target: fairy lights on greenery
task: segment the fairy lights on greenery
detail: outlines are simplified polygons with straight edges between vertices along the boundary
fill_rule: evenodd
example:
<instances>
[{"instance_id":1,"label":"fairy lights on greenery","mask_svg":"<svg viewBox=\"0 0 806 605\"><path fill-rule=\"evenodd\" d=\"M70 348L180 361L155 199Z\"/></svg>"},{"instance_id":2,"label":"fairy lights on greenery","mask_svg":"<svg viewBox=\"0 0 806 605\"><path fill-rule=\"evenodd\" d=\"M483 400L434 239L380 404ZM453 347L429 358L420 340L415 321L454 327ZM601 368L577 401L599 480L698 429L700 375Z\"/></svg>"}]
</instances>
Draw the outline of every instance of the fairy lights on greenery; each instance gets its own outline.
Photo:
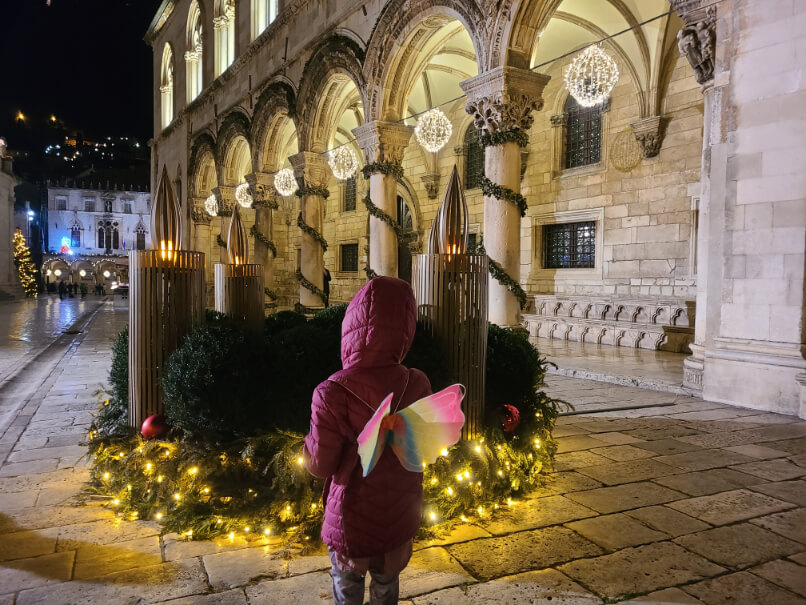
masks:
<instances>
[{"instance_id":1,"label":"fairy lights on greenery","mask_svg":"<svg viewBox=\"0 0 806 605\"><path fill-rule=\"evenodd\" d=\"M257 227L257 225L253 225L250 230L250 235L255 239L261 242L265 246L272 252L273 258L276 258L277 254L277 249L275 243L267 237L261 233Z\"/></svg>"}]
</instances>

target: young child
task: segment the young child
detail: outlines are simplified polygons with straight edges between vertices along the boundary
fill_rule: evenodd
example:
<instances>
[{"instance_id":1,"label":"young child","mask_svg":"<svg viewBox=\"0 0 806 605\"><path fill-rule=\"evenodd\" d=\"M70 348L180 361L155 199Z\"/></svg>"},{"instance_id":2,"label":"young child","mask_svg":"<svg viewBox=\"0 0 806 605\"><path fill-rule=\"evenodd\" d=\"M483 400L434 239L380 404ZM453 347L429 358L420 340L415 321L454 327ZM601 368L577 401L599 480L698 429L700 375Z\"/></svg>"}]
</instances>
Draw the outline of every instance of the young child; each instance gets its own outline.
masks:
<instances>
[{"instance_id":1,"label":"young child","mask_svg":"<svg viewBox=\"0 0 806 605\"><path fill-rule=\"evenodd\" d=\"M343 368L318 386L313 394L311 428L305 439L305 464L312 474L326 480L323 497L325 511L321 535L329 551L335 605L361 604L363 600L365 575L371 573L370 602L377 605L398 603L399 574L407 565L412 553L412 542L421 522L422 496L422 474L405 470L390 448L385 448L374 469L364 478L357 450L357 437L388 393L394 393L391 410L398 411L431 393L430 381L421 371L400 365L412 343L417 318L416 303L410 285L396 278L377 277L362 288L349 304L342 326L341 355Z\"/></svg>"}]
</instances>

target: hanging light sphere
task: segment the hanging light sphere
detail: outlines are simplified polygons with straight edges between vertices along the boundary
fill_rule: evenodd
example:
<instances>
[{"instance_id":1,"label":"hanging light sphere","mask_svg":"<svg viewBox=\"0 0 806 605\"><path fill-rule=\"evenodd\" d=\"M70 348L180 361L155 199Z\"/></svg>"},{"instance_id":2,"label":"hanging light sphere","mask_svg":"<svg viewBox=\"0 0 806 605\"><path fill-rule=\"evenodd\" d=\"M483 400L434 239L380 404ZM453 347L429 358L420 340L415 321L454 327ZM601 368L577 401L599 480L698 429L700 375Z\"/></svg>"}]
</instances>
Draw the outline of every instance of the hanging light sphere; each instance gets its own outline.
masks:
<instances>
[{"instance_id":1,"label":"hanging light sphere","mask_svg":"<svg viewBox=\"0 0 806 605\"><path fill-rule=\"evenodd\" d=\"M274 182L276 190L283 196L288 196L294 193L299 188L292 170L288 168L283 168L275 174Z\"/></svg>"},{"instance_id":2,"label":"hanging light sphere","mask_svg":"<svg viewBox=\"0 0 806 605\"><path fill-rule=\"evenodd\" d=\"M564 73L565 86L581 107L590 107L604 102L609 96L619 77L619 70L614 60L597 44L588 47L581 53L575 57Z\"/></svg>"},{"instance_id":3,"label":"hanging light sphere","mask_svg":"<svg viewBox=\"0 0 806 605\"><path fill-rule=\"evenodd\" d=\"M358 162L354 152L349 148L345 146L341 146L331 153L328 162L331 169L334 175L337 179L342 180L348 179L354 175L358 166Z\"/></svg>"},{"instance_id":4,"label":"hanging light sphere","mask_svg":"<svg viewBox=\"0 0 806 605\"><path fill-rule=\"evenodd\" d=\"M211 195L205 200L204 205L205 209L208 214L213 217L217 216L217 198L213 195Z\"/></svg>"},{"instance_id":5,"label":"hanging light sphere","mask_svg":"<svg viewBox=\"0 0 806 605\"><path fill-rule=\"evenodd\" d=\"M447 142L452 133L452 126L450 121L439 108L434 108L424 113L418 120L415 130L415 135L419 143L429 151L436 152L440 150Z\"/></svg>"},{"instance_id":6,"label":"hanging light sphere","mask_svg":"<svg viewBox=\"0 0 806 605\"><path fill-rule=\"evenodd\" d=\"M251 208L253 200L249 187L248 183L242 183L236 187L235 194L236 201L244 208Z\"/></svg>"}]
</instances>

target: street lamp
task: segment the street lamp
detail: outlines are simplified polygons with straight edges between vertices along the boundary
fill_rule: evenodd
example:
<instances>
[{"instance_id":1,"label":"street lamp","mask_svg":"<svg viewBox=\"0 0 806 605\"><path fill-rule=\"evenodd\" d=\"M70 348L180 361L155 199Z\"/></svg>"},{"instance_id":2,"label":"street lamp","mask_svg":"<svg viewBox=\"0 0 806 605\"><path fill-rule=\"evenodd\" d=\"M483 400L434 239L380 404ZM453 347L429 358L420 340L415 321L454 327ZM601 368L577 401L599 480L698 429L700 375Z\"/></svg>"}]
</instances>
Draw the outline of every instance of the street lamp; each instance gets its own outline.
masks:
<instances>
[{"instance_id":1,"label":"street lamp","mask_svg":"<svg viewBox=\"0 0 806 605\"><path fill-rule=\"evenodd\" d=\"M31 243L30 238L30 234L31 224L33 220L35 214L33 210L28 210L27 215L27 244L30 249Z\"/></svg>"}]
</instances>

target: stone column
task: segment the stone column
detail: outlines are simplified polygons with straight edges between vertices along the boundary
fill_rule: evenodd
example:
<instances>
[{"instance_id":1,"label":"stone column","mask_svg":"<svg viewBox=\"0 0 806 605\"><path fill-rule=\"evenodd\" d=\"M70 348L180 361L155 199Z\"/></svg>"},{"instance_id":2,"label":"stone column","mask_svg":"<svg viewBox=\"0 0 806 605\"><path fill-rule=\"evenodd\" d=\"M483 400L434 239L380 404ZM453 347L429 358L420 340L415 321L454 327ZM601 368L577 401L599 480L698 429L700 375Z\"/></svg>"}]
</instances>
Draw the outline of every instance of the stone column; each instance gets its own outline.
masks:
<instances>
[{"instance_id":1,"label":"stone column","mask_svg":"<svg viewBox=\"0 0 806 605\"><path fill-rule=\"evenodd\" d=\"M499 135L503 133L521 131L526 135L533 122L532 112L542 109L542 92L550 77L532 71L505 66L497 68L460 83L468 98L466 111L474 117L474 125L485 135ZM515 281L520 281L520 237L521 215L517 206L508 201L484 195L484 243L487 254ZM518 143L511 139L487 147L485 153L485 175L490 181L520 194L521 153ZM517 299L504 285L491 277L489 287L488 321L504 326L518 326L520 306Z\"/></svg>"},{"instance_id":2,"label":"stone column","mask_svg":"<svg viewBox=\"0 0 806 605\"><path fill-rule=\"evenodd\" d=\"M211 222L212 218L207 212L204 207L204 198L194 198L191 212L191 216L193 223L193 229L191 247L191 251L201 252L205 253L205 285L206 289L205 306L212 306L212 293L213 273L211 264L212 260L212 256L210 253L210 242Z\"/></svg>"},{"instance_id":3,"label":"stone column","mask_svg":"<svg viewBox=\"0 0 806 605\"><path fill-rule=\"evenodd\" d=\"M711 181L713 169L725 175L727 164L727 155L725 135L723 128L723 86L714 87L715 28L716 24L715 7L704 7L709 3L698 0L672 0L672 7L684 21L685 25L678 34L678 46L680 51L689 61L702 88L704 100L703 148L701 170L701 187L697 239L697 293L694 342L690 347L693 354L684 361L684 386L695 394L702 394L705 349L713 346L714 334L720 322L721 308L721 258L722 238L725 227L724 214L724 177L722 194L712 198Z\"/></svg>"},{"instance_id":4,"label":"stone column","mask_svg":"<svg viewBox=\"0 0 806 605\"><path fill-rule=\"evenodd\" d=\"M289 158L302 193L300 200L301 214L305 223L321 234L323 233L323 215L324 199L322 195L317 193L304 193L305 189L326 187L328 178L328 168L325 156L321 154L303 151ZM301 268L302 276L321 290L323 286L324 262L322 245L312 236L303 231L301 241ZM300 302L304 307L324 308L324 300L300 284Z\"/></svg>"},{"instance_id":5,"label":"stone column","mask_svg":"<svg viewBox=\"0 0 806 605\"><path fill-rule=\"evenodd\" d=\"M402 124L378 121L374 121L352 129L359 146L364 152L366 164L390 162L399 166L402 164L403 155L414 128ZM394 230L380 219L370 216L370 230L369 237L370 243L369 266L379 275L398 277L398 242ZM371 201L381 210L396 220L397 208L397 182L394 175L375 171L371 174L369 180Z\"/></svg>"},{"instance_id":6,"label":"stone column","mask_svg":"<svg viewBox=\"0 0 806 605\"><path fill-rule=\"evenodd\" d=\"M255 173L244 176L249 185L255 210L255 227L258 232L273 242L273 219L274 209L278 206L276 190L273 185L273 175L264 173ZM274 254L265 243L254 237L253 242L253 263L263 265L265 285L268 289L273 289L273 268Z\"/></svg>"},{"instance_id":7,"label":"stone column","mask_svg":"<svg viewBox=\"0 0 806 605\"><path fill-rule=\"evenodd\" d=\"M229 228L230 218L232 214L235 202L234 187L224 186L219 186L210 191L216 197L218 204L218 214L220 218L220 233L215 235L219 235L225 246L218 245L219 251L219 262L223 263L227 263L226 241Z\"/></svg>"}]
</instances>

